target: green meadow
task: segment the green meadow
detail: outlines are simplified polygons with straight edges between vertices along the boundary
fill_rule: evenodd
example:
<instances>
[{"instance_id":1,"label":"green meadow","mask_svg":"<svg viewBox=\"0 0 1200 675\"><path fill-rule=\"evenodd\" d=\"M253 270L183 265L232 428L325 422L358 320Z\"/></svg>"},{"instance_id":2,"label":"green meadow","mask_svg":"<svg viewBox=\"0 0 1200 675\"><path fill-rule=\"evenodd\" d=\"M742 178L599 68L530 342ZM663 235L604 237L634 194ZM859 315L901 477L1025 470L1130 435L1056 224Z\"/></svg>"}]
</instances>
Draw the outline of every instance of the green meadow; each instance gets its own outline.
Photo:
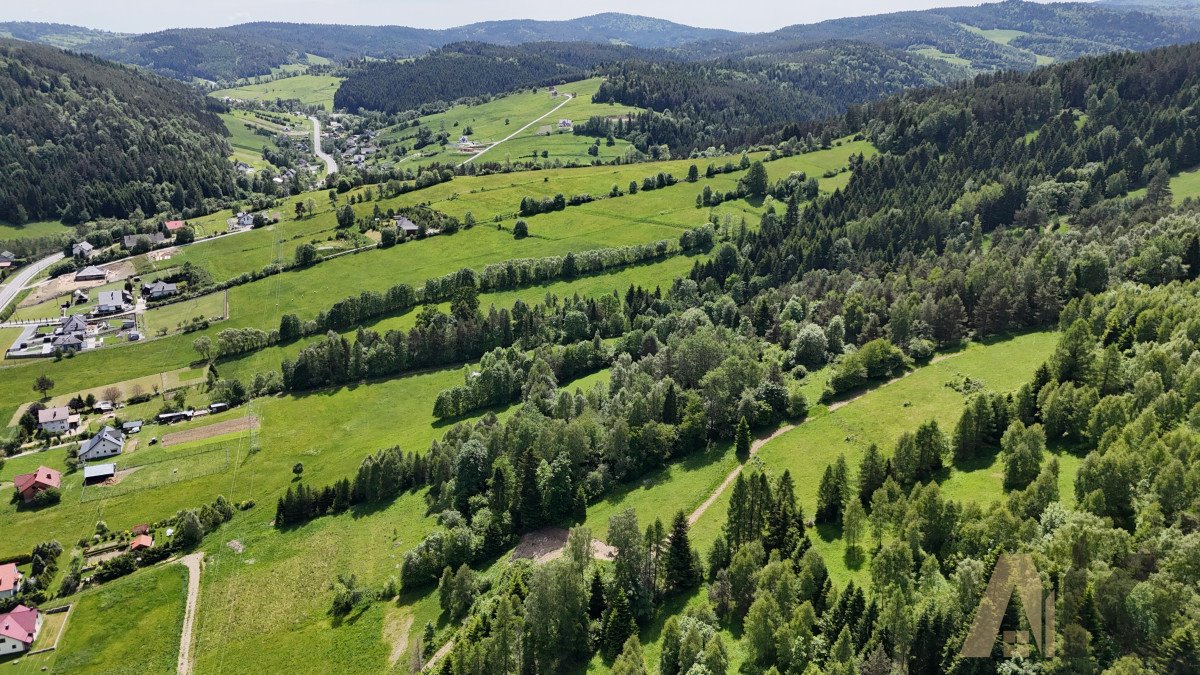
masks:
<instances>
[{"instance_id":1,"label":"green meadow","mask_svg":"<svg viewBox=\"0 0 1200 675\"><path fill-rule=\"evenodd\" d=\"M218 98L227 96L232 98L270 102L279 99L296 99L307 105L318 105L329 111L333 111L333 99L342 79L336 76L303 74L256 84L249 84L232 88L213 91L209 95Z\"/></svg>"}]
</instances>

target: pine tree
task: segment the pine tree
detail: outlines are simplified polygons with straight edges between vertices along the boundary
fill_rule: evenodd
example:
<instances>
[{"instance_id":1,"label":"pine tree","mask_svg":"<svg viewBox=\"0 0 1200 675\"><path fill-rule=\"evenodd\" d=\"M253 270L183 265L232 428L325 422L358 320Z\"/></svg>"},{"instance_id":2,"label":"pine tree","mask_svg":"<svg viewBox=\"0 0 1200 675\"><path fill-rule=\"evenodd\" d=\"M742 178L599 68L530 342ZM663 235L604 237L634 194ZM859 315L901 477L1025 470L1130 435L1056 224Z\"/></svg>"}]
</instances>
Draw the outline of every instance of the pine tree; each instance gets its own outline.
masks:
<instances>
[{"instance_id":1,"label":"pine tree","mask_svg":"<svg viewBox=\"0 0 1200 675\"><path fill-rule=\"evenodd\" d=\"M887 464L881 454L877 445L872 443L868 448L859 468L858 487L858 498L864 504L869 504L874 493L878 488L882 487L887 477Z\"/></svg>"},{"instance_id":2,"label":"pine tree","mask_svg":"<svg viewBox=\"0 0 1200 675\"><path fill-rule=\"evenodd\" d=\"M614 592L604 618L602 630L602 645L605 655L611 658L616 656L622 649L626 641L632 636L636 634L636 624L624 591L618 586L613 585Z\"/></svg>"},{"instance_id":3,"label":"pine tree","mask_svg":"<svg viewBox=\"0 0 1200 675\"><path fill-rule=\"evenodd\" d=\"M771 508L767 515L766 530L763 543L767 551L780 551L782 557L790 557L802 533L803 524L796 507L794 485L789 471L785 470L777 482L773 497Z\"/></svg>"},{"instance_id":4,"label":"pine tree","mask_svg":"<svg viewBox=\"0 0 1200 675\"><path fill-rule=\"evenodd\" d=\"M751 453L751 438L749 425L745 417L741 417L736 429L735 435L736 455L742 462L749 458Z\"/></svg>"},{"instance_id":5,"label":"pine tree","mask_svg":"<svg viewBox=\"0 0 1200 675\"><path fill-rule=\"evenodd\" d=\"M694 587L700 582L701 574L696 565L688 534L688 522L684 513L681 509L675 516L671 530L665 564L665 586L671 590L681 590Z\"/></svg>"},{"instance_id":6,"label":"pine tree","mask_svg":"<svg viewBox=\"0 0 1200 675\"><path fill-rule=\"evenodd\" d=\"M599 620L603 618L606 607L604 583L599 569L595 569L591 580L588 616L593 620Z\"/></svg>"}]
</instances>

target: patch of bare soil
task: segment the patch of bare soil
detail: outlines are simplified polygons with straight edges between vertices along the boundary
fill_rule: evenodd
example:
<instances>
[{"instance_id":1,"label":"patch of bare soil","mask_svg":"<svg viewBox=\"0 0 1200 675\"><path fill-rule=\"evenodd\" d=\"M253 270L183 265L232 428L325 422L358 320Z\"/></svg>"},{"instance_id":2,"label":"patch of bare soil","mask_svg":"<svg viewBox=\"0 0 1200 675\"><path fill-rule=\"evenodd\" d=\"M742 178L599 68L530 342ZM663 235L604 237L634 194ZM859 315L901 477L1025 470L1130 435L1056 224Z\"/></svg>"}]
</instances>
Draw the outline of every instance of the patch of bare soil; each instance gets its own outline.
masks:
<instances>
[{"instance_id":1,"label":"patch of bare soil","mask_svg":"<svg viewBox=\"0 0 1200 675\"><path fill-rule=\"evenodd\" d=\"M149 260L157 262L168 260L174 256L178 251L177 247L172 246L167 248L160 249L149 251L146 255Z\"/></svg>"},{"instance_id":2,"label":"patch of bare soil","mask_svg":"<svg viewBox=\"0 0 1200 675\"><path fill-rule=\"evenodd\" d=\"M550 527L525 534L514 550L512 556L516 558L532 559L535 563L542 564L558 558L562 556L568 539L568 530L558 527ZM615 557L616 549L597 539L591 541L593 554L596 559L612 561Z\"/></svg>"},{"instance_id":3,"label":"patch of bare soil","mask_svg":"<svg viewBox=\"0 0 1200 675\"><path fill-rule=\"evenodd\" d=\"M136 275L136 268L131 259L128 258L121 260L99 266L109 272L109 282L126 279Z\"/></svg>"},{"instance_id":4,"label":"patch of bare soil","mask_svg":"<svg viewBox=\"0 0 1200 675\"><path fill-rule=\"evenodd\" d=\"M72 274L65 274L38 285L34 286L28 295L19 303L18 307L30 307L64 295L69 294L78 289L88 289L104 285L106 282L99 280L75 282Z\"/></svg>"},{"instance_id":5,"label":"patch of bare soil","mask_svg":"<svg viewBox=\"0 0 1200 675\"><path fill-rule=\"evenodd\" d=\"M386 613L383 629L383 638L386 644L392 645L389 656L389 663L391 667L395 667L403 655L410 647L410 638L411 630L414 620L411 610L398 608L391 606Z\"/></svg>"},{"instance_id":6,"label":"patch of bare soil","mask_svg":"<svg viewBox=\"0 0 1200 675\"><path fill-rule=\"evenodd\" d=\"M244 544L237 539L227 542L227 546L236 553L240 554L244 552L245 548Z\"/></svg>"},{"instance_id":7,"label":"patch of bare soil","mask_svg":"<svg viewBox=\"0 0 1200 675\"><path fill-rule=\"evenodd\" d=\"M136 466L130 468L117 471L113 476L98 484L98 486L113 486L118 484L130 475L140 469L140 466Z\"/></svg>"},{"instance_id":8,"label":"patch of bare soil","mask_svg":"<svg viewBox=\"0 0 1200 675\"><path fill-rule=\"evenodd\" d=\"M208 438L238 431L259 428L259 419L252 415L237 418L189 430L165 434L160 441L164 447Z\"/></svg>"}]
</instances>

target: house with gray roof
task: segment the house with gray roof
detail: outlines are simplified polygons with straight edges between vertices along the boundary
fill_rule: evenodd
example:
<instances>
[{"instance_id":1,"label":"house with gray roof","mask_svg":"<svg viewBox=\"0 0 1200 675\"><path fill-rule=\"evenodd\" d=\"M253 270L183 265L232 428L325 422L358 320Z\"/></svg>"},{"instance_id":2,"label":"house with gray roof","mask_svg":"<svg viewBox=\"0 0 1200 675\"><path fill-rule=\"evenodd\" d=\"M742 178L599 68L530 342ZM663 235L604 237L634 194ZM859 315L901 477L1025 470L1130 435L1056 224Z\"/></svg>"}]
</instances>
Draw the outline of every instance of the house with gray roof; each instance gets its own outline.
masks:
<instances>
[{"instance_id":1,"label":"house with gray roof","mask_svg":"<svg viewBox=\"0 0 1200 675\"><path fill-rule=\"evenodd\" d=\"M77 271L74 277L74 281L86 281L99 280L103 281L107 280L108 275L107 271L95 266L88 266L78 271Z\"/></svg>"},{"instance_id":2,"label":"house with gray roof","mask_svg":"<svg viewBox=\"0 0 1200 675\"><path fill-rule=\"evenodd\" d=\"M75 314L68 317L63 318L59 326L54 332L59 335L65 335L79 333L86 333L88 326L86 319L81 315Z\"/></svg>"},{"instance_id":3,"label":"house with gray roof","mask_svg":"<svg viewBox=\"0 0 1200 675\"><path fill-rule=\"evenodd\" d=\"M110 426L106 425L94 436L81 446L78 452L78 458L82 461L93 461L101 458L113 456L122 453L125 437L123 433Z\"/></svg>"},{"instance_id":4,"label":"house with gray roof","mask_svg":"<svg viewBox=\"0 0 1200 675\"><path fill-rule=\"evenodd\" d=\"M172 283L167 283L159 280L144 285L142 291L143 297L151 300L155 300L167 297L178 293L178 288L176 284Z\"/></svg>"},{"instance_id":5,"label":"house with gray roof","mask_svg":"<svg viewBox=\"0 0 1200 675\"><path fill-rule=\"evenodd\" d=\"M72 255L76 257L91 257L94 253L95 247L87 241L83 241L72 245Z\"/></svg>"},{"instance_id":6,"label":"house with gray roof","mask_svg":"<svg viewBox=\"0 0 1200 675\"><path fill-rule=\"evenodd\" d=\"M407 237L410 236L416 236L419 232L419 227L409 219L403 216L396 216L395 221L397 229Z\"/></svg>"},{"instance_id":7,"label":"house with gray roof","mask_svg":"<svg viewBox=\"0 0 1200 675\"><path fill-rule=\"evenodd\" d=\"M99 295L96 313L103 314L109 314L121 312L128 309L132 299L125 291L103 291Z\"/></svg>"}]
</instances>

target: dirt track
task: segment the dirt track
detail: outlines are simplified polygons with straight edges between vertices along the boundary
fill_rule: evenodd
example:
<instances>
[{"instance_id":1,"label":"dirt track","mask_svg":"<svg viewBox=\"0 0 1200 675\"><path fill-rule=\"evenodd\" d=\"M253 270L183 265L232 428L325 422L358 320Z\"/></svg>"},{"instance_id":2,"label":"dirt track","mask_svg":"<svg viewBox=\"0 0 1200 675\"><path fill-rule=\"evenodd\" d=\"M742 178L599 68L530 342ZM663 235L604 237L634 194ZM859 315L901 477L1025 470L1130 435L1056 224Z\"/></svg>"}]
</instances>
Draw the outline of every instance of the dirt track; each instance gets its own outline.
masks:
<instances>
[{"instance_id":1,"label":"dirt track","mask_svg":"<svg viewBox=\"0 0 1200 675\"><path fill-rule=\"evenodd\" d=\"M255 416L245 416L189 430L165 434L160 441L163 447L204 439L225 434L259 427L259 419Z\"/></svg>"},{"instance_id":2,"label":"dirt track","mask_svg":"<svg viewBox=\"0 0 1200 675\"><path fill-rule=\"evenodd\" d=\"M188 569L188 576L187 597L177 665L177 671L179 675L191 675L194 665L193 653L195 620L200 588L200 579L201 565L204 553L194 553L183 557L178 561Z\"/></svg>"}]
</instances>

